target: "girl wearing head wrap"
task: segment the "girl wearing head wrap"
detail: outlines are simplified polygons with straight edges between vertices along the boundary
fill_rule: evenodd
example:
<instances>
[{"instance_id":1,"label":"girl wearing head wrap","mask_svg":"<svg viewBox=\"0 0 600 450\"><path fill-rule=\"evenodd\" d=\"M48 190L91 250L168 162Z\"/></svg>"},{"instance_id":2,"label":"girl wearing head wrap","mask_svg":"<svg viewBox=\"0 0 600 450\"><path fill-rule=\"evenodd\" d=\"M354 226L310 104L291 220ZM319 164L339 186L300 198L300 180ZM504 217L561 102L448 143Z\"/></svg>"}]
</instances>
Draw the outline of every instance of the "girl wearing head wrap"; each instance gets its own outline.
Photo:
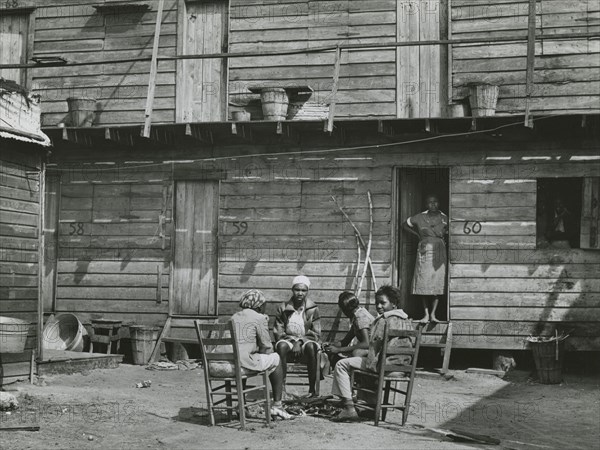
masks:
<instances>
[{"instance_id":1,"label":"girl wearing head wrap","mask_svg":"<svg viewBox=\"0 0 600 450\"><path fill-rule=\"evenodd\" d=\"M266 308L266 298L261 291L253 289L244 293L241 298L239 304L242 310L234 314L231 319L236 327L240 362L242 367L251 371L262 371L266 370L270 372L269 376L273 392L274 405L271 409L271 415L287 419L292 417L282 408L283 376L283 368L278 354L274 353L268 326L268 316L264 315Z\"/></svg>"},{"instance_id":2,"label":"girl wearing head wrap","mask_svg":"<svg viewBox=\"0 0 600 450\"><path fill-rule=\"evenodd\" d=\"M316 381L319 345L321 329L319 310L316 304L307 298L310 285L310 279L302 274L292 280L292 296L289 301L280 305L277 311L274 329L274 333L276 341L276 350L280 357L282 362L284 377L284 384L287 371L287 360L306 362L309 374L309 396L316 396Z\"/></svg>"}]
</instances>

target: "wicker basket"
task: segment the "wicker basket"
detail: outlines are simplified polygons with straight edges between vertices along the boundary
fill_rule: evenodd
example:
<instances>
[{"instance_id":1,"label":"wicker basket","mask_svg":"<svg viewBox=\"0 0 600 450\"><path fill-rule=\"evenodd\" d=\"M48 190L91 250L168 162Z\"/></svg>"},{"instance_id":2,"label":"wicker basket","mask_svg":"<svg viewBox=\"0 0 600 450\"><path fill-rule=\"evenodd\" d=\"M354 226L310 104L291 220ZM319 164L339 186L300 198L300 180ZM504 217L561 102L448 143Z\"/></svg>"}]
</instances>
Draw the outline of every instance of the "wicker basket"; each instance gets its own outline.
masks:
<instances>
[{"instance_id":1,"label":"wicker basket","mask_svg":"<svg viewBox=\"0 0 600 450\"><path fill-rule=\"evenodd\" d=\"M499 86L488 84L475 84L469 86L470 95L469 96L469 100L473 117L481 117L494 116L495 114L499 91Z\"/></svg>"}]
</instances>

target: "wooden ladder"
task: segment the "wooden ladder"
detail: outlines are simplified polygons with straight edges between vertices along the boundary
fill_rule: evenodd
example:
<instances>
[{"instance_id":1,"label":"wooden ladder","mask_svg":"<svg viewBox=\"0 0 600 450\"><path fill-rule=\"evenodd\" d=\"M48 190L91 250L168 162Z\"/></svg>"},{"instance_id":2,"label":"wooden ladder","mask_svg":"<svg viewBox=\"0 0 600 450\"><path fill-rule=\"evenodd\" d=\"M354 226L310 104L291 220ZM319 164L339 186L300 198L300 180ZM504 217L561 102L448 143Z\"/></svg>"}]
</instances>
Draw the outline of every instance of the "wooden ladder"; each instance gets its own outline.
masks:
<instances>
[{"instance_id":1,"label":"wooden ladder","mask_svg":"<svg viewBox=\"0 0 600 450\"><path fill-rule=\"evenodd\" d=\"M193 316L185 316L169 315L159 336L149 361L150 363L155 362L159 355L162 342L169 343L175 343L196 345L200 346L196 333L194 325L194 320L206 320L207 323L217 323L219 319Z\"/></svg>"},{"instance_id":2,"label":"wooden ladder","mask_svg":"<svg viewBox=\"0 0 600 450\"><path fill-rule=\"evenodd\" d=\"M431 322L423 326L421 347L439 348L443 349L443 361L440 373L443 375L447 374L449 365L452 346L453 335L452 332L452 322L448 321L441 321L436 323ZM439 342L437 339L439 335Z\"/></svg>"}]
</instances>

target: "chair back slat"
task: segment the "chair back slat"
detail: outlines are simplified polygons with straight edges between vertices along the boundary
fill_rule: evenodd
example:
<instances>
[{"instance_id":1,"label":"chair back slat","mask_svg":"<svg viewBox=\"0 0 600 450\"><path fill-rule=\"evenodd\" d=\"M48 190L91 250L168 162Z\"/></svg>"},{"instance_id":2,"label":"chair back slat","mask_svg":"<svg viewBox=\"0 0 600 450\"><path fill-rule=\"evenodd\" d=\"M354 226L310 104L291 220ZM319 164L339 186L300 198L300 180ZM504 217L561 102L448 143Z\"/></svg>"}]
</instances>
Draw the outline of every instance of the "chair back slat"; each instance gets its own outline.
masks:
<instances>
[{"instance_id":1,"label":"chair back slat","mask_svg":"<svg viewBox=\"0 0 600 450\"><path fill-rule=\"evenodd\" d=\"M410 373L412 369L412 365L389 364L388 364L386 364L383 369L385 373L395 372L399 372Z\"/></svg>"},{"instance_id":2,"label":"chair back slat","mask_svg":"<svg viewBox=\"0 0 600 450\"><path fill-rule=\"evenodd\" d=\"M229 337L225 338L221 337L222 338L203 338L204 345L207 346L214 346L221 345L219 346L227 345L232 346L234 341L233 338Z\"/></svg>"},{"instance_id":3,"label":"chair back slat","mask_svg":"<svg viewBox=\"0 0 600 450\"><path fill-rule=\"evenodd\" d=\"M209 361L237 361L233 352L229 353L225 353L219 352L221 353L207 353L205 358Z\"/></svg>"},{"instance_id":4,"label":"chair back slat","mask_svg":"<svg viewBox=\"0 0 600 450\"><path fill-rule=\"evenodd\" d=\"M412 347L391 347L393 348L388 347L386 352L388 356L391 355L414 355L416 350Z\"/></svg>"},{"instance_id":5,"label":"chair back slat","mask_svg":"<svg viewBox=\"0 0 600 450\"><path fill-rule=\"evenodd\" d=\"M389 338L398 337L412 337L416 338L420 333L420 331L419 330L411 329L389 329L388 332L388 336Z\"/></svg>"}]
</instances>

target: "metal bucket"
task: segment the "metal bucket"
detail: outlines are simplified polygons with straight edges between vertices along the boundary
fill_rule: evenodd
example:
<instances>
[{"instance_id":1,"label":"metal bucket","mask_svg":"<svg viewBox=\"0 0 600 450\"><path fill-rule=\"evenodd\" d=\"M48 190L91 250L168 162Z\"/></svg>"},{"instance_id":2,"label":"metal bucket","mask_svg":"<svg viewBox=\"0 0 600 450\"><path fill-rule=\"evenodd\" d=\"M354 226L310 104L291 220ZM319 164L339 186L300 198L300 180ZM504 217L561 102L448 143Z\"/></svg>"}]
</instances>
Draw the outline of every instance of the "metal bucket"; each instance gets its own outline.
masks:
<instances>
[{"instance_id":1,"label":"metal bucket","mask_svg":"<svg viewBox=\"0 0 600 450\"><path fill-rule=\"evenodd\" d=\"M0 317L0 353L22 353L25 348L27 337L29 333L30 323L24 320L8 317Z\"/></svg>"},{"instance_id":2,"label":"metal bucket","mask_svg":"<svg viewBox=\"0 0 600 450\"><path fill-rule=\"evenodd\" d=\"M56 316L47 322L43 332L43 348L53 350L62 350L79 352L83 351L84 343L84 336L88 334L84 327L75 315L68 313L63 313Z\"/></svg>"},{"instance_id":3,"label":"metal bucket","mask_svg":"<svg viewBox=\"0 0 600 450\"><path fill-rule=\"evenodd\" d=\"M70 125L76 127L92 127L95 117L96 99L84 97L71 97L67 99L70 118Z\"/></svg>"}]
</instances>

